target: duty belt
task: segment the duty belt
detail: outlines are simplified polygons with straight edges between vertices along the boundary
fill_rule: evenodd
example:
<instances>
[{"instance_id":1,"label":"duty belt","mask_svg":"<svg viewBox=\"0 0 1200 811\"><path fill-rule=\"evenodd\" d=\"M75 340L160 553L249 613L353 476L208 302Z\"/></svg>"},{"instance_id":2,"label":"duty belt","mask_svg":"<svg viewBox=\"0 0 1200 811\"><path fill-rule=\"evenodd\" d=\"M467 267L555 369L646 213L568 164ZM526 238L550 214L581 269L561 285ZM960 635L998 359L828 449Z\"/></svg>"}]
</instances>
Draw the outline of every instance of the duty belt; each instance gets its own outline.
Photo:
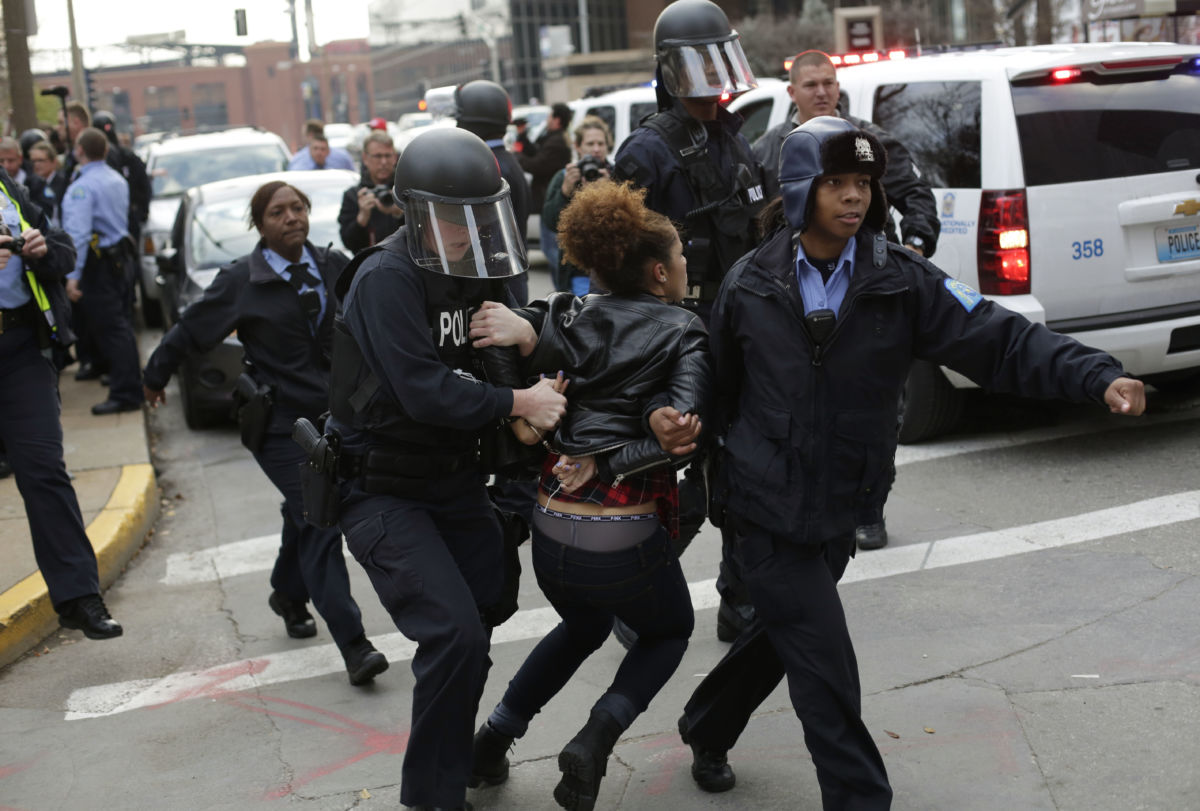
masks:
<instances>
[{"instance_id":1,"label":"duty belt","mask_svg":"<svg viewBox=\"0 0 1200 811\"><path fill-rule=\"evenodd\" d=\"M10 309L0 309L0 334L17 327L31 326L34 322L34 317L33 313L27 305L22 307Z\"/></svg>"},{"instance_id":2,"label":"duty belt","mask_svg":"<svg viewBox=\"0 0 1200 811\"><path fill-rule=\"evenodd\" d=\"M420 453L407 449L402 450L381 446L369 447L364 454L340 453L338 471L341 478L352 479L367 475L402 476L416 478L433 478L451 475L478 467L478 454L474 452L464 452L452 455L432 452Z\"/></svg>"}]
</instances>

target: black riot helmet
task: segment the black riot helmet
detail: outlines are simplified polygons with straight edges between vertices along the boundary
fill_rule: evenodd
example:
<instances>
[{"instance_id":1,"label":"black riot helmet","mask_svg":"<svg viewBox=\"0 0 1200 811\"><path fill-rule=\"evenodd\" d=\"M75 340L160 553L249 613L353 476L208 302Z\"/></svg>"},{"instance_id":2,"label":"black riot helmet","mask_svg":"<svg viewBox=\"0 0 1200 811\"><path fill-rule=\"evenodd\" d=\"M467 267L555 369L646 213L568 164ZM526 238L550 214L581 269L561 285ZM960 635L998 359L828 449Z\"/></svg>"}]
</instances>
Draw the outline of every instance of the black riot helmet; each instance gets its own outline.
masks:
<instances>
[{"instance_id":1,"label":"black riot helmet","mask_svg":"<svg viewBox=\"0 0 1200 811\"><path fill-rule=\"evenodd\" d=\"M92 126L102 131L105 135L111 144L118 144L115 116L110 112L106 111L98 111L92 117Z\"/></svg>"},{"instance_id":2,"label":"black riot helmet","mask_svg":"<svg viewBox=\"0 0 1200 811\"><path fill-rule=\"evenodd\" d=\"M506 278L524 273L527 267L525 250L511 205L510 191L491 149L479 137L464 129L430 128L413 139L403 151L395 167L394 188L405 210L407 239L410 256L419 267L435 272L467 278Z\"/></svg>"},{"instance_id":3,"label":"black riot helmet","mask_svg":"<svg viewBox=\"0 0 1200 811\"><path fill-rule=\"evenodd\" d=\"M486 139L502 137L511 120L512 104L508 94L500 84L487 80L474 80L458 87L455 92L455 116L458 126Z\"/></svg>"},{"instance_id":4,"label":"black riot helmet","mask_svg":"<svg viewBox=\"0 0 1200 811\"><path fill-rule=\"evenodd\" d=\"M811 219L815 196L813 192L814 181L823 176L859 172L870 174L872 196L863 224L879 232L885 229L888 207L880 180L886 168L887 155L879 140L872 134L855 126L847 120L831 116L817 116L794 129L785 138L781 147L779 180L785 216L790 226L799 233L806 230Z\"/></svg>"},{"instance_id":5,"label":"black riot helmet","mask_svg":"<svg viewBox=\"0 0 1200 811\"><path fill-rule=\"evenodd\" d=\"M738 95L756 87L757 83L740 44L738 33L732 28L724 11L709 0L677 0L666 7L658 17L654 30L655 49L660 78L666 93L675 98L708 98Z\"/></svg>"},{"instance_id":6,"label":"black riot helmet","mask_svg":"<svg viewBox=\"0 0 1200 811\"><path fill-rule=\"evenodd\" d=\"M22 151L24 160L29 160L29 150L31 146L40 141L44 141L47 137L45 132L40 129L33 128L23 131L20 135L18 141Z\"/></svg>"}]
</instances>

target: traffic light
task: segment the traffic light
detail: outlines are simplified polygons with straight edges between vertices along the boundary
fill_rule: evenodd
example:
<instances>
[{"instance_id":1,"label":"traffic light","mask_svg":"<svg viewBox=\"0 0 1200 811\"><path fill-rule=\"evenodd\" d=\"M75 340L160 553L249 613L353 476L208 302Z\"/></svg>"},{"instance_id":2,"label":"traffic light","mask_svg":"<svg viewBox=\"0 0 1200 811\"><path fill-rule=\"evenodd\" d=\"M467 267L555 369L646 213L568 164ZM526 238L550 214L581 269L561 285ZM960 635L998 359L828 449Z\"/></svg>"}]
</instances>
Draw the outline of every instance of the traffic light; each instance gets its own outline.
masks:
<instances>
[{"instance_id":1,"label":"traffic light","mask_svg":"<svg viewBox=\"0 0 1200 811\"><path fill-rule=\"evenodd\" d=\"M98 95L94 83L94 76L91 70L83 68L83 73L85 96L85 103L87 108L91 113L100 108Z\"/></svg>"},{"instance_id":2,"label":"traffic light","mask_svg":"<svg viewBox=\"0 0 1200 811\"><path fill-rule=\"evenodd\" d=\"M236 35L240 37L247 36L247 26L246 11L243 7L235 10L235 25Z\"/></svg>"},{"instance_id":3,"label":"traffic light","mask_svg":"<svg viewBox=\"0 0 1200 811\"><path fill-rule=\"evenodd\" d=\"M460 12L457 16L460 33L461 37L466 38L467 36L467 24L464 12Z\"/></svg>"}]
</instances>

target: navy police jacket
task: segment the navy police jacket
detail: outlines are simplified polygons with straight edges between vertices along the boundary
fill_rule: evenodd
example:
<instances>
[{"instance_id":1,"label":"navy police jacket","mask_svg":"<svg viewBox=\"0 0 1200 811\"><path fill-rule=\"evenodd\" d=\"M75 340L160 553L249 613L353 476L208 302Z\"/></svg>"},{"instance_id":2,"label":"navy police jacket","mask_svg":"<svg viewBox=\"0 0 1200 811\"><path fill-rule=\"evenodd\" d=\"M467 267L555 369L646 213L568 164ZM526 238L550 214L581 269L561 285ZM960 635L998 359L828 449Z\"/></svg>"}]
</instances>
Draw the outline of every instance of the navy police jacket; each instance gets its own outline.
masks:
<instances>
[{"instance_id":1,"label":"navy police jacket","mask_svg":"<svg viewBox=\"0 0 1200 811\"><path fill-rule=\"evenodd\" d=\"M718 399L717 431L726 437L712 496L734 526L749 522L797 543L816 544L844 538L882 508L893 473L899 399L912 359L924 359L956 370L990 391L1083 402L1101 402L1109 384L1124 373L1117 360L993 303L914 254L893 245L879 245L880 262L872 263L877 235L866 229L859 231L854 274L832 334L818 351L803 325L804 312L796 281L790 228L775 231L729 272L717 297L710 326Z\"/></svg>"},{"instance_id":2,"label":"navy police jacket","mask_svg":"<svg viewBox=\"0 0 1200 811\"><path fill-rule=\"evenodd\" d=\"M334 286L348 260L340 251L305 243L320 271L327 297L325 311L314 336L295 289L272 269L261 254L261 243L252 252L220 270L201 298L185 309L148 360L143 377L146 387L161 390L186 357L211 350L235 330L258 382L274 388L274 406L268 431L289 434L297 417L315 418L326 409L328 400L330 339L336 302Z\"/></svg>"}]
</instances>

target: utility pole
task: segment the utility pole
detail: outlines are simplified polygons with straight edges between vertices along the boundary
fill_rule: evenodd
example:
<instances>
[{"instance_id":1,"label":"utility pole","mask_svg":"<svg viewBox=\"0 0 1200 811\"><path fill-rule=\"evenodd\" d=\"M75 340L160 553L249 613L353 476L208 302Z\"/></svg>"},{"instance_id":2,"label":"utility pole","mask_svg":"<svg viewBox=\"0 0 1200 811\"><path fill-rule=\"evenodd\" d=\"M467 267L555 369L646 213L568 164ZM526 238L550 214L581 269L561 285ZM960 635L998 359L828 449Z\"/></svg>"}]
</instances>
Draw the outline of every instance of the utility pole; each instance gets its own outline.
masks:
<instances>
[{"instance_id":1,"label":"utility pole","mask_svg":"<svg viewBox=\"0 0 1200 811\"><path fill-rule=\"evenodd\" d=\"M27 40L25 5L24 0L3 0L3 11L10 99L13 112L12 124L14 131L19 132L38 126Z\"/></svg>"},{"instance_id":2,"label":"utility pole","mask_svg":"<svg viewBox=\"0 0 1200 811\"><path fill-rule=\"evenodd\" d=\"M77 40L73 8L73 0L67 0L67 7L72 65L72 94L77 101L86 104L87 96L83 72L82 57Z\"/></svg>"}]
</instances>

